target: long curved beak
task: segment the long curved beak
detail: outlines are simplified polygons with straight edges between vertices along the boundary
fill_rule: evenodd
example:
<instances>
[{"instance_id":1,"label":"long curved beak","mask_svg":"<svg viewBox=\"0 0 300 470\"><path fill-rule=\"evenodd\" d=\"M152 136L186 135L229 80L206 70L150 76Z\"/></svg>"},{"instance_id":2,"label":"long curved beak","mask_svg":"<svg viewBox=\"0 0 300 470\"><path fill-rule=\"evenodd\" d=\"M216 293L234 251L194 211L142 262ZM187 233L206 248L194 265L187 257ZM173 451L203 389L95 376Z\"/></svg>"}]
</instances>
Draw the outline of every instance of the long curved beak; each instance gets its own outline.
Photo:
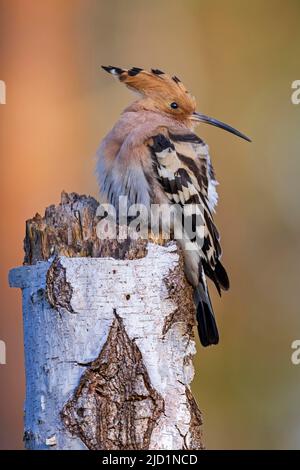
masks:
<instances>
[{"instance_id":1,"label":"long curved beak","mask_svg":"<svg viewBox=\"0 0 300 470\"><path fill-rule=\"evenodd\" d=\"M192 116L192 120L194 121L206 123L220 128L233 134L249 142L252 140L245 135L234 128L220 121L197 112L194 112Z\"/></svg>"}]
</instances>

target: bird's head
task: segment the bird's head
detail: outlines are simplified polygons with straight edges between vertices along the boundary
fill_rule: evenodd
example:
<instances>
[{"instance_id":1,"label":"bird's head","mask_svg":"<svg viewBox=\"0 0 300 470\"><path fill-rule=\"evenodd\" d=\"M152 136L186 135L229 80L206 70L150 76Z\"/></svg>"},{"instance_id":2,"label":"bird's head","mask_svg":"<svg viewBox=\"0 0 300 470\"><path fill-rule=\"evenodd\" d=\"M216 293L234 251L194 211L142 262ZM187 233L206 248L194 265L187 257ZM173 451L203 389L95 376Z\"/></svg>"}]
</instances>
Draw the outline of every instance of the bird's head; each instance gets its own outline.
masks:
<instances>
[{"instance_id":1,"label":"bird's head","mask_svg":"<svg viewBox=\"0 0 300 470\"><path fill-rule=\"evenodd\" d=\"M196 100L188 91L178 77L174 76L172 77L157 69L151 69L150 72L140 68L134 67L130 69L123 69L118 67L108 66L102 66L103 69L117 78L129 88L140 96L139 104L141 108L146 110L163 113L184 124L189 127L193 127L200 122L204 122L226 130L246 140L251 140L246 136L230 126L220 121L197 112L196 111Z\"/></svg>"}]
</instances>

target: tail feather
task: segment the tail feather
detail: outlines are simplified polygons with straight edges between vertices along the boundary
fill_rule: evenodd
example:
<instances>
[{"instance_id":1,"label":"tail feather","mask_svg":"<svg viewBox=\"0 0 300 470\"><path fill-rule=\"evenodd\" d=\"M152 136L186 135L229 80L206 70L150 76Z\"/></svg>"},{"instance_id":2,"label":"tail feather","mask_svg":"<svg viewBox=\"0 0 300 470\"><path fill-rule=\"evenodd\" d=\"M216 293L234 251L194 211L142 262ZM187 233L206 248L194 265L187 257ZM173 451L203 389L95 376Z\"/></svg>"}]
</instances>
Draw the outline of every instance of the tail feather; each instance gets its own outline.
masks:
<instances>
[{"instance_id":1,"label":"tail feather","mask_svg":"<svg viewBox=\"0 0 300 470\"><path fill-rule=\"evenodd\" d=\"M214 344L218 344L219 340L219 336L217 326L212 307L208 292L200 283L199 285L195 290L196 315L198 324L198 330L201 343L204 347Z\"/></svg>"},{"instance_id":2,"label":"tail feather","mask_svg":"<svg viewBox=\"0 0 300 470\"><path fill-rule=\"evenodd\" d=\"M223 290L228 290L230 286L229 279L226 271L224 267L221 263L220 260L218 260L215 267L215 272L217 280Z\"/></svg>"}]
</instances>

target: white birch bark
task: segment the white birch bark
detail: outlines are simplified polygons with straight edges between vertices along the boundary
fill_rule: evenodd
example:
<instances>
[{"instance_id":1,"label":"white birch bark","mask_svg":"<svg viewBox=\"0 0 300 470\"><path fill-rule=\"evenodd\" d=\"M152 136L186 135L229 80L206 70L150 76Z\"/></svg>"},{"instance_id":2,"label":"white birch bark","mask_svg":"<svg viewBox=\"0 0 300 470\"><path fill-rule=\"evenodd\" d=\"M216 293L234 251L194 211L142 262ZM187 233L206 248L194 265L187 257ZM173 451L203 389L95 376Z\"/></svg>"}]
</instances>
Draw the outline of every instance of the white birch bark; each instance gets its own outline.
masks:
<instances>
[{"instance_id":1,"label":"white birch bark","mask_svg":"<svg viewBox=\"0 0 300 470\"><path fill-rule=\"evenodd\" d=\"M146 256L140 259L124 260L85 257L71 258L61 256L49 261L40 261L33 265L19 267L10 271L10 286L21 288L23 293L23 309L26 377L25 423L25 446L30 449L201 449L201 416L189 389L194 373L192 362L195 346L193 337L194 313L192 290L184 278L181 255L173 241L166 246L148 243Z\"/></svg>"}]
</instances>

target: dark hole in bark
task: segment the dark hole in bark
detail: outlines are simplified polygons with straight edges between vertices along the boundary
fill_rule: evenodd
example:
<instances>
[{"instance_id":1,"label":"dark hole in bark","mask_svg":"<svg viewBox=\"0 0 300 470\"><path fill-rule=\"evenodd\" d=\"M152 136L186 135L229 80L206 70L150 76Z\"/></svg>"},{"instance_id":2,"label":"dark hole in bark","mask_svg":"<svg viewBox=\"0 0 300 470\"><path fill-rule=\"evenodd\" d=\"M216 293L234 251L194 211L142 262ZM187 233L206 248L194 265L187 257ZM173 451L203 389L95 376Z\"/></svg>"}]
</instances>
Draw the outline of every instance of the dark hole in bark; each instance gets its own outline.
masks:
<instances>
[{"instance_id":1,"label":"dark hole in bark","mask_svg":"<svg viewBox=\"0 0 300 470\"><path fill-rule=\"evenodd\" d=\"M80 407L82 408L78 408L77 413L78 416L82 418L84 415L84 408Z\"/></svg>"}]
</instances>

